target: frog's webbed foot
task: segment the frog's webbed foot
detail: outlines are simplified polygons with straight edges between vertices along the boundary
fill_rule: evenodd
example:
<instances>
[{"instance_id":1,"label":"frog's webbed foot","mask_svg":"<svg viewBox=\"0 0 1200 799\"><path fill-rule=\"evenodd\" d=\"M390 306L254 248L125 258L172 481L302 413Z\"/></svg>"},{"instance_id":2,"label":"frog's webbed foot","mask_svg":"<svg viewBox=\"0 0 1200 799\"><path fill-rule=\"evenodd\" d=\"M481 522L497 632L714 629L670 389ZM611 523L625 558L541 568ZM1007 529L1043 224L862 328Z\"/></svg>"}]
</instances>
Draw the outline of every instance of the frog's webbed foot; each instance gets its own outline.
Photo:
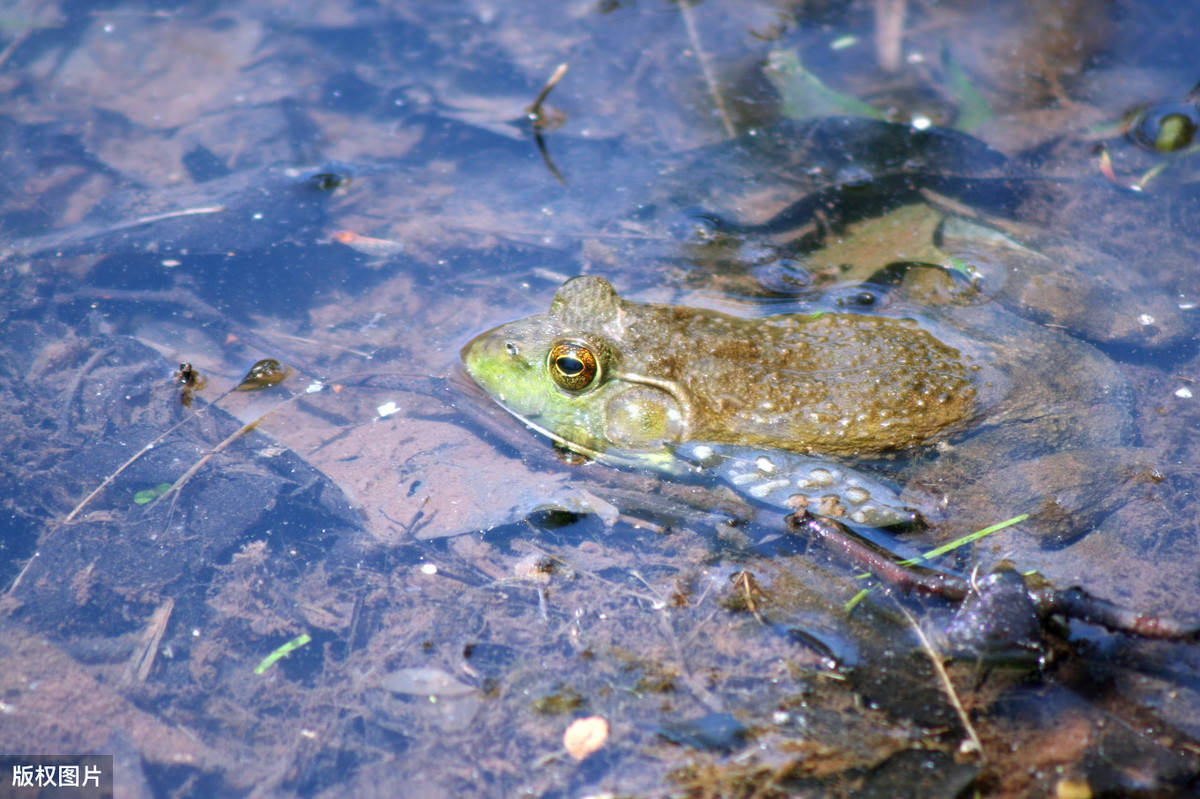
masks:
<instances>
[{"instance_id":1,"label":"frog's webbed foot","mask_svg":"<svg viewBox=\"0 0 1200 799\"><path fill-rule=\"evenodd\" d=\"M803 512L787 517L790 530L810 534L897 588L938 596L961 604L945 631L948 643L956 650L988 655L1040 652L1044 631L1056 616L1100 625L1111 631L1147 638L1174 640L1200 640L1200 625L1137 612L1091 595L1081 588L1031 588L1025 578L1010 569L999 569L978 582L927 568L898 564L890 554L870 544L836 521Z\"/></svg>"},{"instance_id":2,"label":"frog's webbed foot","mask_svg":"<svg viewBox=\"0 0 1200 799\"><path fill-rule=\"evenodd\" d=\"M1031 656L1040 658L1044 652L1043 627L1045 620L1023 577L1010 568L1000 568L980 580L972 581L970 590L959 606L943 632L951 652L970 653L991 660L1019 660Z\"/></svg>"},{"instance_id":3,"label":"frog's webbed foot","mask_svg":"<svg viewBox=\"0 0 1200 799\"><path fill-rule=\"evenodd\" d=\"M953 651L980 654L992 659L1037 654L1043 651L1043 632L1056 616L1099 625L1113 632L1154 639L1185 640L1200 638L1200 626L1186 624L1174 619L1139 613L1091 595L1078 586L1066 589L1031 588L1024 577L1011 569L1002 568L971 584L971 590L961 603L945 630L946 640Z\"/></svg>"}]
</instances>

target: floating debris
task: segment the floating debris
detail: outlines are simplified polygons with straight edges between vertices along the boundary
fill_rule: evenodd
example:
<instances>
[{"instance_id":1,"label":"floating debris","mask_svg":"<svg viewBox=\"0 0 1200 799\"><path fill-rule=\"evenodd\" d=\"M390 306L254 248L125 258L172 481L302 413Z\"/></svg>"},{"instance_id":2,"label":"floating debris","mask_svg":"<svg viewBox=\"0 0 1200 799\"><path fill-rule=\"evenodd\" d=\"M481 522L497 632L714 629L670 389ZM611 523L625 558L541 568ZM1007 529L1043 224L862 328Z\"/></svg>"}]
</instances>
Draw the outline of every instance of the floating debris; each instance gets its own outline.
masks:
<instances>
[{"instance_id":1,"label":"floating debris","mask_svg":"<svg viewBox=\"0 0 1200 799\"><path fill-rule=\"evenodd\" d=\"M403 253L407 248L403 242L395 240L365 236L348 230L341 230L333 234L332 240L372 257L389 257Z\"/></svg>"},{"instance_id":2,"label":"floating debris","mask_svg":"<svg viewBox=\"0 0 1200 799\"><path fill-rule=\"evenodd\" d=\"M135 493L133 500L135 504L144 505L153 501L168 491L172 485L171 483L160 483L153 488L141 490Z\"/></svg>"},{"instance_id":3,"label":"floating debris","mask_svg":"<svg viewBox=\"0 0 1200 799\"><path fill-rule=\"evenodd\" d=\"M254 675L261 675L276 662L296 650L306 645L312 641L311 636L307 633L303 633L279 647L263 659L254 670Z\"/></svg>"},{"instance_id":4,"label":"floating debris","mask_svg":"<svg viewBox=\"0 0 1200 799\"><path fill-rule=\"evenodd\" d=\"M267 358L255 363L235 388L239 391L255 391L279 384L291 374L291 369L275 359Z\"/></svg>"},{"instance_id":5,"label":"floating debris","mask_svg":"<svg viewBox=\"0 0 1200 799\"><path fill-rule=\"evenodd\" d=\"M185 362L180 364L179 368L174 376L183 387L180 396L181 404L185 407L191 407L194 392L202 390L207 384L206 379L189 363Z\"/></svg>"}]
</instances>

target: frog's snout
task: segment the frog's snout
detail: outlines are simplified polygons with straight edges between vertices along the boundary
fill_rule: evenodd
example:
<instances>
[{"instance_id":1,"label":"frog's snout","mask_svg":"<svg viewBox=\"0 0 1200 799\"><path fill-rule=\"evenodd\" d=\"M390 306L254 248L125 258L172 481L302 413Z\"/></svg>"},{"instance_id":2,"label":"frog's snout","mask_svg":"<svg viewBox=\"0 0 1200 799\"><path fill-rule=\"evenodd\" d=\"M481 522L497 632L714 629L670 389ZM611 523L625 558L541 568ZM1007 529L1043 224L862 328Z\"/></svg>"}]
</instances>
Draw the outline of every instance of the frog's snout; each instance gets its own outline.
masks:
<instances>
[{"instance_id":1,"label":"frog's snout","mask_svg":"<svg viewBox=\"0 0 1200 799\"><path fill-rule=\"evenodd\" d=\"M492 330L476 336L467 342L460 351L460 358L467 371L476 381L480 382L481 371L485 368L484 364L492 362L503 349L496 330Z\"/></svg>"}]
</instances>

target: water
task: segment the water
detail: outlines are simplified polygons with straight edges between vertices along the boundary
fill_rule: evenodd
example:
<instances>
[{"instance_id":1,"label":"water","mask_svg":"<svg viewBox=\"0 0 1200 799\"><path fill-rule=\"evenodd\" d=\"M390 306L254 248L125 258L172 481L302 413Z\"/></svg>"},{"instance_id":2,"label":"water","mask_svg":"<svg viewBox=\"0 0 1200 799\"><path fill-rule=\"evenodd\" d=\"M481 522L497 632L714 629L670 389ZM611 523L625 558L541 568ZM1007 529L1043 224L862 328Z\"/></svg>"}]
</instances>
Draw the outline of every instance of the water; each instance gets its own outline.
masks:
<instances>
[{"instance_id":1,"label":"water","mask_svg":"<svg viewBox=\"0 0 1200 799\"><path fill-rule=\"evenodd\" d=\"M812 12L781 2L636 3L232 4L221 6L40 3L11 6L0 15L3 327L4 509L0 554L5 600L0 748L7 752L115 752L119 784L153 795L335 795L840 794L907 789L914 794L1022 795L1089 783L1096 792L1195 786L1200 651L1194 644L1148 643L1078 625L1043 672L951 669L988 757L956 754L967 735L900 608L933 629L950 617L947 604L873 595L849 614L844 605L864 584L841 558L786 533L780 519L723 490L563 460L473 389L456 364L462 343L485 328L544 309L561 279L584 271L606 275L629 297L747 310L761 300L804 302L820 274L784 285L757 278L798 265L825 199L855 203L859 186L934 187L1101 249L1139 285L1167 294L1194 327L1196 271L1194 156L1132 143L1115 124L1139 108L1190 107L1189 10L1161 4L907 9L898 40L867 3ZM1163 349L1106 345L1134 387L1136 441L1153 454L1163 477L1145 480L1137 507L1073 547L1046 552L999 541L991 553L1143 610L1187 616L1196 605L1197 350L1189 336ZM854 97L894 121L966 129L891 161L857 135L884 129L859 120L845 139L798 115L817 93L816 114L865 114ZM596 714L610 724L606 745L581 763L566 754L561 737L572 719ZM257 359L274 356L294 370L284 385L258 393L226 393ZM526 110L559 62L570 68L545 103L567 120L537 141ZM185 408L173 372L186 361L208 380ZM763 71L793 55L825 83ZM730 716L749 731L715 741L704 720ZM304 633L311 639L257 675L264 657Z\"/></svg>"}]
</instances>

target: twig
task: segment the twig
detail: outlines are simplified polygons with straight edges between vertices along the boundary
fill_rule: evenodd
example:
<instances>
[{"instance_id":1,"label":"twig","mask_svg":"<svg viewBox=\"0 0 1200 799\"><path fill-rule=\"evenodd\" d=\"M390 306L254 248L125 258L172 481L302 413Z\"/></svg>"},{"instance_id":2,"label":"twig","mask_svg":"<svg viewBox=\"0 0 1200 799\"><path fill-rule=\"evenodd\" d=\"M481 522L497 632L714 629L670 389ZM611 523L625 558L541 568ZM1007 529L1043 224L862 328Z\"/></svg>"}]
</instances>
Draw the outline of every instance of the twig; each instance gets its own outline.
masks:
<instances>
[{"instance_id":1,"label":"twig","mask_svg":"<svg viewBox=\"0 0 1200 799\"><path fill-rule=\"evenodd\" d=\"M70 524L85 507L127 469L162 442L173 432L183 425L203 415L208 408L228 395L231 391L227 391L207 406L187 416L174 424L132 455L78 503L60 522L45 533L40 545L44 546L49 537ZM20 585L24 577L40 554L36 552L27 561L7 590L4 596L12 596Z\"/></svg>"},{"instance_id":2,"label":"twig","mask_svg":"<svg viewBox=\"0 0 1200 799\"><path fill-rule=\"evenodd\" d=\"M567 73L568 65L565 61L557 67L532 103L526 110L526 117L531 124L536 145L546 167L560 184L566 185L565 179L554 163L545 144L543 133L560 127L565 122L565 115L560 112L547 113L543 107L543 103L551 91Z\"/></svg>"},{"instance_id":3,"label":"twig","mask_svg":"<svg viewBox=\"0 0 1200 799\"><path fill-rule=\"evenodd\" d=\"M169 435L181 426L203 414L211 404L200 409L194 414L189 415L174 424L131 456L114 471L107 476L101 483L73 508L67 516L60 522L59 527L66 526L100 493L107 487L129 467L163 441ZM219 401L231 392L227 391L215 400Z\"/></svg>"},{"instance_id":4,"label":"twig","mask_svg":"<svg viewBox=\"0 0 1200 799\"><path fill-rule=\"evenodd\" d=\"M875 0L874 12L875 20L875 37L876 55L879 66L885 71L890 73L898 71L901 65L901 45L906 7L906 0Z\"/></svg>"},{"instance_id":5,"label":"twig","mask_svg":"<svg viewBox=\"0 0 1200 799\"><path fill-rule=\"evenodd\" d=\"M147 679L155 661L159 647L174 608L174 598L168 597L153 613L142 636L141 647L128 664L125 684L144 683Z\"/></svg>"},{"instance_id":6,"label":"twig","mask_svg":"<svg viewBox=\"0 0 1200 799\"><path fill-rule=\"evenodd\" d=\"M975 753L984 758L981 742L961 702L945 668L940 655L934 648L915 618L904 607L899 607L900 612L905 616L917 636L923 650L930 661L938 677L942 687L966 732L969 740L959 747L963 754Z\"/></svg>"},{"instance_id":7,"label":"twig","mask_svg":"<svg viewBox=\"0 0 1200 799\"><path fill-rule=\"evenodd\" d=\"M756 587L752 581L752 576L744 570L735 575L735 583L741 587L747 607L760 624L766 624L758 609L753 597L753 592Z\"/></svg>"},{"instance_id":8,"label":"twig","mask_svg":"<svg viewBox=\"0 0 1200 799\"><path fill-rule=\"evenodd\" d=\"M680 9L691 45L700 64L703 75L717 109L727 136L732 139L737 135L736 130L726 106L712 67L711 61L701 43L690 4L690 0L682 0L679 4Z\"/></svg>"},{"instance_id":9,"label":"twig","mask_svg":"<svg viewBox=\"0 0 1200 799\"><path fill-rule=\"evenodd\" d=\"M172 511L179 494L188 481L210 460L240 438L253 431L270 416L282 408L308 396L305 392L301 391L279 402L229 435L212 449L200 458L172 484L170 488L155 498L150 507L156 505L167 497L174 495L172 503Z\"/></svg>"},{"instance_id":10,"label":"twig","mask_svg":"<svg viewBox=\"0 0 1200 799\"><path fill-rule=\"evenodd\" d=\"M226 211L227 207L223 205L196 207L176 210L137 218L111 226L105 232L114 232L130 228L147 225L166 220L191 216L221 213Z\"/></svg>"},{"instance_id":11,"label":"twig","mask_svg":"<svg viewBox=\"0 0 1200 799\"><path fill-rule=\"evenodd\" d=\"M0 68L4 65L19 46L24 43L33 31L32 27L24 30L17 34L5 47L0 53Z\"/></svg>"},{"instance_id":12,"label":"twig","mask_svg":"<svg viewBox=\"0 0 1200 799\"><path fill-rule=\"evenodd\" d=\"M561 80L565 75L568 69L568 65L565 61L557 67L527 110L528 117L535 127L540 127L546 125L542 107L545 100L551 91Z\"/></svg>"},{"instance_id":13,"label":"twig","mask_svg":"<svg viewBox=\"0 0 1200 799\"><path fill-rule=\"evenodd\" d=\"M565 179L554 163L545 144L545 140L539 128L535 130L534 136L536 145L542 157L544 164L556 180L563 186L567 185Z\"/></svg>"}]
</instances>

